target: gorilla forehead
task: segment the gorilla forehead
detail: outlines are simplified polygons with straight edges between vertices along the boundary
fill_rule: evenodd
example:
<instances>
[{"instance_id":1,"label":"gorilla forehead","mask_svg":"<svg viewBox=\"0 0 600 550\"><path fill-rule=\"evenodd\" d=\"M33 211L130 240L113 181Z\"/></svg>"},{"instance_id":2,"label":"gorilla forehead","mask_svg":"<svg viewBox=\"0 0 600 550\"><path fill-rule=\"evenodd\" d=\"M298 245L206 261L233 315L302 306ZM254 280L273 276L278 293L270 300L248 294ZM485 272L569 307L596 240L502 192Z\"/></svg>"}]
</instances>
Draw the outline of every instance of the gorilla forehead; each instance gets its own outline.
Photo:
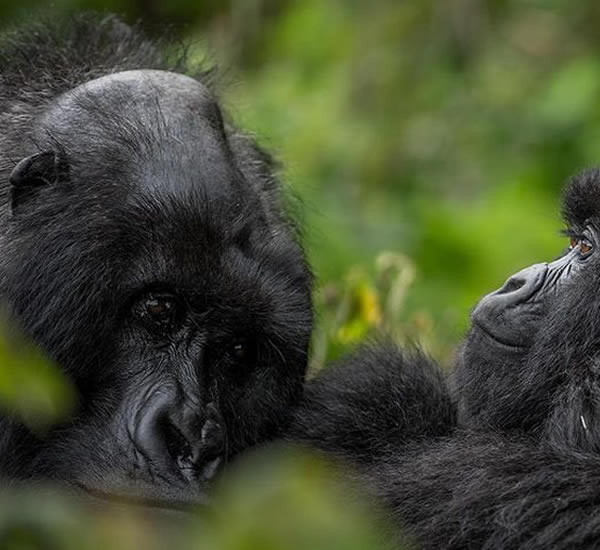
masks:
<instances>
[{"instance_id":1,"label":"gorilla forehead","mask_svg":"<svg viewBox=\"0 0 600 550\"><path fill-rule=\"evenodd\" d=\"M54 101L39 118L36 124L35 139L41 147L60 147L68 157L75 178L100 182L110 180L137 192L141 191L182 194L200 186L206 195L226 196L231 194L231 182L240 176L232 161L219 108L207 87L187 75L157 70L133 70L120 72L89 81L67 92Z\"/></svg>"},{"instance_id":2,"label":"gorilla forehead","mask_svg":"<svg viewBox=\"0 0 600 550\"><path fill-rule=\"evenodd\" d=\"M109 114L122 116L128 118L133 114L141 119L140 121L150 126L155 126L159 121L169 128L184 132L191 131L199 123L204 127L221 128L221 116L215 100L206 86L189 76L168 71L143 69L118 72L92 80L78 86L58 97L44 114L40 123L47 128L65 129L69 131L76 129L81 122L94 123L105 112L91 108L91 104L100 102L103 107L109 106Z\"/></svg>"}]
</instances>

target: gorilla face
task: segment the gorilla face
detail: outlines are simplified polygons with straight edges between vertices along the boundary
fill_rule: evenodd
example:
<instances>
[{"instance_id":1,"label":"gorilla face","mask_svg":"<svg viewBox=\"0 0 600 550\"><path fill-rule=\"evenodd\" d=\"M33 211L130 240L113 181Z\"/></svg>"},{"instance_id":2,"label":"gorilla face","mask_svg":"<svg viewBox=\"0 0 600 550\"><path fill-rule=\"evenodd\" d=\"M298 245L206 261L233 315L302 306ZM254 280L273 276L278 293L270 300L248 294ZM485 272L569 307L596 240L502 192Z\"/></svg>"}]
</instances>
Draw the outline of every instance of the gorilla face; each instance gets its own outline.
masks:
<instances>
[{"instance_id":1,"label":"gorilla face","mask_svg":"<svg viewBox=\"0 0 600 550\"><path fill-rule=\"evenodd\" d=\"M540 434L554 434L557 425L572 445L576 439L583 445L595 425L592 420L597 415L598 385L597 377L600 348L600 301L596 298L600 290L600 257L597 252L600 235L600 171L587 171L573 178L567 186L563 200L563 212L570 244L564 254L552 263L534 265L515 274L498 290L484 297L474 309L472 315L472 327L459 358L456 381L462 393L460 406L462 422L471 426L483 425ZM571 420L559 420L557 415L568 415Z\"/></svg>"},{"instance_id":2,"label":"gorilla face","mask_svg":"<svg viewBox=\"0 0 600 550\"><path fill-rule=\"evenodd\" d=\"M176 502L201 499L217 469L240 450L276 435L301 392L311 325L310 276L300 249L274 195L265 192L255 170L268 168L256 149L223 125L219 108L206 88L194 79L174 73L141 70L117 73L83 84L54 100L32 125L38 151L19 162L10 175L10 209L2 236L1 293L15 320L64 370L80 391L80 409L74 418L40 439L13 424L12 449L4 449L5 476L56 478L89 492L146 500Z\"/></svg>"}]
</instances>

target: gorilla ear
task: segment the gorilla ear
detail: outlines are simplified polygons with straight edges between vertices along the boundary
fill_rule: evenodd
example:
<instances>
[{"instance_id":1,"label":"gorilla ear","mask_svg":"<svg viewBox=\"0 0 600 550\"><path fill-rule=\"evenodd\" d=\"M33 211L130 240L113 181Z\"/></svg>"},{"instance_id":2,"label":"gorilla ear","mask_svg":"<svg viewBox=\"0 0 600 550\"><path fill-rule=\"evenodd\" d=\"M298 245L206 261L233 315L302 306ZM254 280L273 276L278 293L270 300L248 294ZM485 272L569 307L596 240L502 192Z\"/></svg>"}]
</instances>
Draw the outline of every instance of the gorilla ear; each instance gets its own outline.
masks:
<instances>
[{"instance_id":1,"label":"gorilla ear","mask_svg":"<svg viewBox=\"0 0 600 550\"><path fill-rule=\"evenodd\" d=\"M48 151L30 156L23 159L16 165L9 176L10 190L10 204L11 212L13 213L23 206L29 200L35 197L39 189L56 184L60 180L65 180L68 175L68 166L65 160L59 155L53 151Z\"/></svg>"}]
</instances>

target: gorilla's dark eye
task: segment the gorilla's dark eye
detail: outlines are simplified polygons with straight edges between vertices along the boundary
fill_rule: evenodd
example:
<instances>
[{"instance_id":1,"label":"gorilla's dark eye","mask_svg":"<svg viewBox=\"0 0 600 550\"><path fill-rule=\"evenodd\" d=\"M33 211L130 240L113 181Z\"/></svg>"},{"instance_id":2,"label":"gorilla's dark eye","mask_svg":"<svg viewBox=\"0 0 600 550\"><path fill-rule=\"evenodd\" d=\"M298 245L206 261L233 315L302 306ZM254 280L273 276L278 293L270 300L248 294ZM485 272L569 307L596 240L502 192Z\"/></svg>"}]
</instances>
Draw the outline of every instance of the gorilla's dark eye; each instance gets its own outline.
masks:
<instances>
[{"instance_id":1,"label":"gorilla's dark eye","mask_svg":"<svg viewBox=\"0 0 600 550\"><path fill-rule=\"evenodd\" d=\"M230 348L229 353L231 357L235 362L242 363L247 363L253 359L254 351L254 347L249 341L245 340L239 340L234 342Z\"/></svg>"},{"instance_id":2,"label":"gorilla's dark eye","mask_svg":"<svg viewBox=\"0 0 600 550\"><path fill-rule=\"evenodd\" d=\"M231 354L233 358L239 361L242 361L246 359L248 354L248 347L246 342L237 342L232 346L231 350Z\"/></svg>"},{"instance_id":3,"label":"gorilla's dark eye","mask_svg":"<svg viewBox=\"0 0 600 550\"><path fill-rule=\"evenodd\" d=\"M172 296L160 295L150 295L144 300L143 307L143 312L146 317L153 322L160 325L168 325L174 321L177 311L177 302Z\"/></svg>"}]
</instances>

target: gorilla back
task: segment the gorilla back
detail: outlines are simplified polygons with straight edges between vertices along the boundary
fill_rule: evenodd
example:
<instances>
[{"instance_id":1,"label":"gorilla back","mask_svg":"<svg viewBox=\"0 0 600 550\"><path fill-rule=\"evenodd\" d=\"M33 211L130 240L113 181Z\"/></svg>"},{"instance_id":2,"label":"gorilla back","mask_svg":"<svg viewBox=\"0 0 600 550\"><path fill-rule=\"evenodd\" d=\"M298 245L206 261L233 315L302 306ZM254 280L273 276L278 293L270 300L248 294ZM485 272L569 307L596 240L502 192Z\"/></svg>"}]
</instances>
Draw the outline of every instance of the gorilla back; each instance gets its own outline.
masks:
<instances>
[{"instance_id":1,"label":"gorilla back","mask_svg":"<svg viewBox=\"0 0 600 550\"><path fill-rule=\"evenodd\" d=\"M251 140L225 121L204 74L187 76L181 63L170 65L157 48L115 18L84 17L54 26L42 24L6 35L0 45L0 185L0 289L2 302L19 327L58 364L79 390L80 402L76 416L40 439L15 420L0 420L0 473L9 478L51 478L91 492L172 502L199 499L218 467L243 448L275 436L286 423L286 413L301 394L311 322L311 277L293 227L286 214L271 159Z\"/></svg>"}]
</instances>

